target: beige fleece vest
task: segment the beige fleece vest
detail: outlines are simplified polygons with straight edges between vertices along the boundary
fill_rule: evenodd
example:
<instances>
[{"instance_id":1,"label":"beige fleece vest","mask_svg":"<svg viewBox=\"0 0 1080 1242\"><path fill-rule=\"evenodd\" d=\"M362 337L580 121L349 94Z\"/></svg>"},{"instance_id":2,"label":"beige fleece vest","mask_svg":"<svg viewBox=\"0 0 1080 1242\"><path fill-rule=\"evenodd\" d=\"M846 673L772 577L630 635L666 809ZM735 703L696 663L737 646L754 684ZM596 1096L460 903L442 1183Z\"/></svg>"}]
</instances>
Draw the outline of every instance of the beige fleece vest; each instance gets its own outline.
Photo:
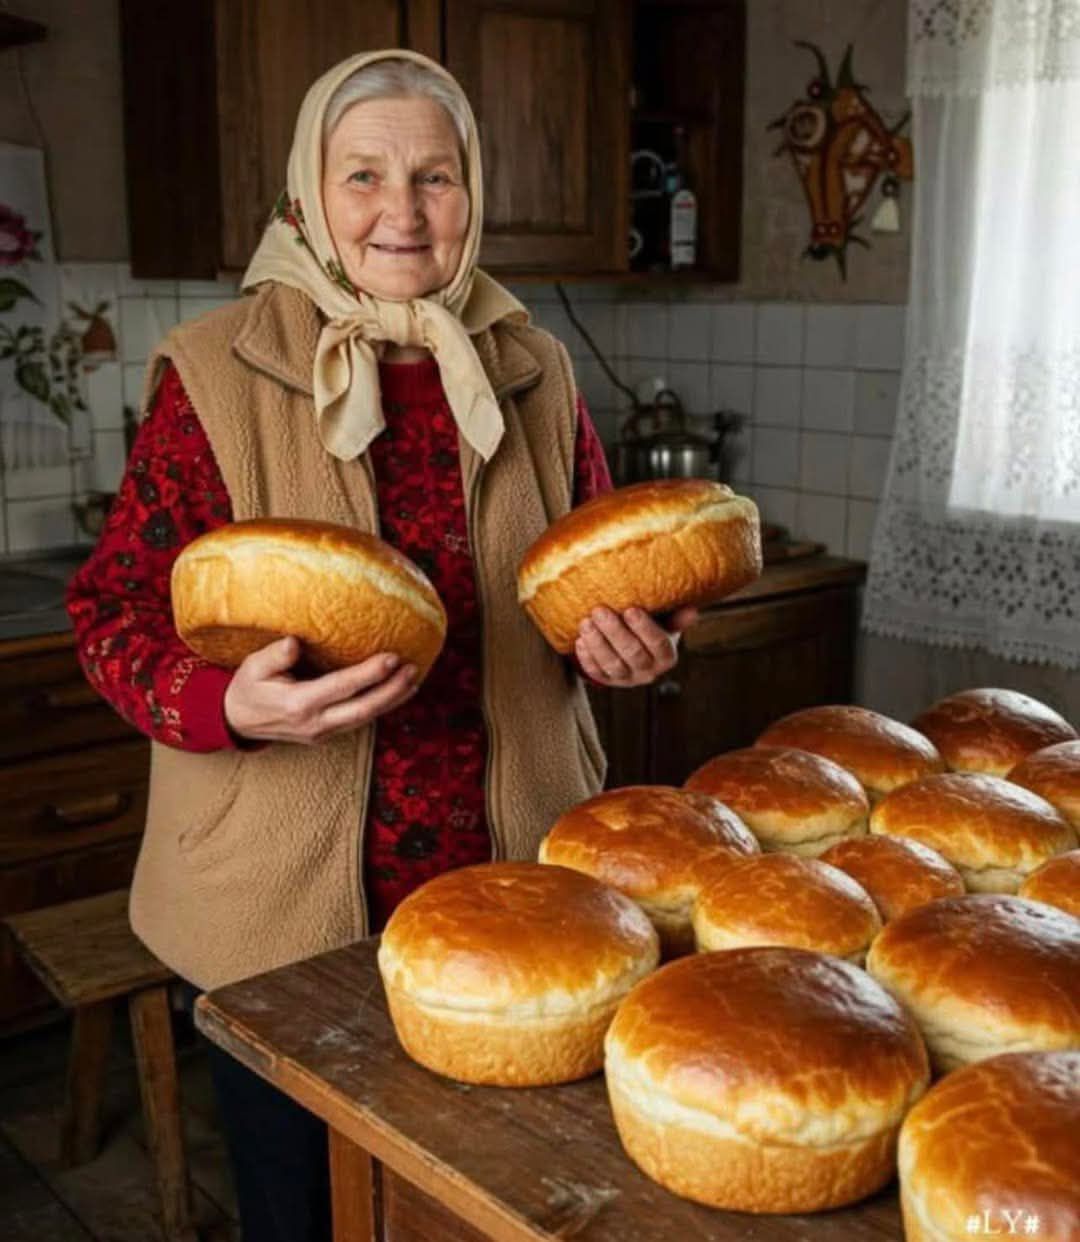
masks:
<instances>
[{"instance_id":1,"label":"beige fleece vest","mask_svg":"<svg viewBox=\"0 0 1080 1242\"><path fill-rule=\"evenodd\" d=\"M182 976L207 989L342 945L366 934L366 912L362 884L363 837L374 735L371 727L310 747L276 743L259 750L199 754L153 745L147 825L131 892L131 925L152 951ZM606 765L582 686L565 662L549 648L516 603L515 568L530 542L571 506L576 418L573 382L565 350L550 335L529 327L497 325L474 340L507 422L504 440L486 465L459 437L463 483L483 627L483 694L489 746L486 797L495 858L534 859L540 838L566 808L600 790ZM319 314L302 293L272 284L253 296L171 331L151 360L147 375L147 404L167 358L175 365L209 438L237 520L261 516L319 519L377 531L375 492L369 458L343 463L326 453L317 438L310 380Z\"/></svg>"}]
</instances>

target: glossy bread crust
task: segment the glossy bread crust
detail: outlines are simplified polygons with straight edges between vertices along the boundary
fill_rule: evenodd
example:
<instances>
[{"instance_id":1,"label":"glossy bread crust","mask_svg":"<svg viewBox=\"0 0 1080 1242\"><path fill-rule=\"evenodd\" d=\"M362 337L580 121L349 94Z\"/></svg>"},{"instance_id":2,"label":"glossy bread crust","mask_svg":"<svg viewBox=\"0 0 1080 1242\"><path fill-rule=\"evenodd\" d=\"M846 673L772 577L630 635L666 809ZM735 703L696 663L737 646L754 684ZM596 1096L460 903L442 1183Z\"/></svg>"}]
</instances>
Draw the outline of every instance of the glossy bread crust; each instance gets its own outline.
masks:
<instances>
[{"instance_id":1,"label":"glossy bread crust","mask_svg":"<svg viewBox=\"0 0 1080 1242\"><path fill-rule=\"evenodd\" d=\"M554 522L527 551L518 570L518 599L548 641L562 655L571 652L582 622L596 607L605 606L619 613L636 606L652 614L663 614L685 605L701 605L718 600L758 578L762 567L759 518L755 504L724 485L700 479L658 481L627 486L594 498Z\"/></svg>"},{"instance_id":2,"label":"glossy bread crust","mask_svg":"<svg viewBox=\"0 0 1080 1242\"><path fill-rule=\"evenodd\" d=\"M420 679L425 676L442 648L446 631L446 613L433 585L415 564L378 537L333 524L306 520L269 518L234 522L202 535L185 547L175 561L171 578L171 599L177 631L188 647L212 663L234 668L251 653L288 634L298 637L308 663L324 671L356 664L379 652L391 652L417 667Z\"/></svg>"}]
</instances>

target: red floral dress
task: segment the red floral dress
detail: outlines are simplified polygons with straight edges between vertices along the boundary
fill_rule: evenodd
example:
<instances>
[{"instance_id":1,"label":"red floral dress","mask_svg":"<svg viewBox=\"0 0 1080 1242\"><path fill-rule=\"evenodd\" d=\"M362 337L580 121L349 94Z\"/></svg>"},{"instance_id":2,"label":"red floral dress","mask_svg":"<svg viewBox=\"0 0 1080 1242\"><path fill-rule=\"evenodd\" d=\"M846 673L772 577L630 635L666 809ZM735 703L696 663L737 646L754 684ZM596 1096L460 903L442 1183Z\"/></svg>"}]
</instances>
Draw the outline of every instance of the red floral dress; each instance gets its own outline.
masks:
<instances>
[{"instance_id":1,"label":"red floral dress","mask_svg":"<svg viewBox=\"0 0 1080 1242\"><path fill-rule=\"evenodd\" d=\"M455 426L433 359L416 364L379 366L386 430L371 444L381 536L419 564L432 581L447 610L448 632L443 652L415 697L377 722L365 846L365 885L374 931L381 928L397 903L417 886L440 872L490 858L491 844L483 798L487 742L481 695L481 620L468 541ZM236 746L224 720L223 701L231 673L192 655L174 631L169 594L170 569L181 548L197 535L231 521L231 504L208 440L174 368L164 373L152 411L139 430L118 495L96 549L69 585L67 602L82 664L90 683L134 726L163 744L195 752ZM579 404L574 499L576 505L612 486L602 447L583 404Z\"/></svg>"}]
</instances>

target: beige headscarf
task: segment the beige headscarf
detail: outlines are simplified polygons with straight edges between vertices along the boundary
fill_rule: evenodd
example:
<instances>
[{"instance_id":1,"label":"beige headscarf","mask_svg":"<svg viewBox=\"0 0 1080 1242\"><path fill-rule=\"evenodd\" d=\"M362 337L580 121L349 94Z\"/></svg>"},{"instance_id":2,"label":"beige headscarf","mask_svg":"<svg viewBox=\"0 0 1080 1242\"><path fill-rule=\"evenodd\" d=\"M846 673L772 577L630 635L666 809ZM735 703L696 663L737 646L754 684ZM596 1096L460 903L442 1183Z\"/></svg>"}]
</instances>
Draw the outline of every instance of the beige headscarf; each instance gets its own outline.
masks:
<instances>
[{"instance_id":1,"label":"beige headscarf","mask_svg":"<svg viewBox=\"0 0 1080 1242\"><path fill-rule=\"evenodd\" d=\"M297 288L310 297L326 317L316 348L313 382L319 436L329 452L345 461L360 455L385 426L378 382L378 359L386 343L429 348L435 356L452 413L463 437L486 461L494 452L505 430L498 404L470 338L504 317L526 323L529 313L504 288L476 267L483 222L482 173L476 120L460 87L445 68L419 54L397 48L351 56L324 74L309 89L300 110L288 164L287 184L242 282L245 290L271 280ZM461 98L469 129L464 164L470 200L469 224L458 269L448 285L424 297L398 301L376 297L351 286L327 225L322 196L324 113L337 88L358 69L381 60L415 61L448 82Z\"/></svg>"}]
</instances>

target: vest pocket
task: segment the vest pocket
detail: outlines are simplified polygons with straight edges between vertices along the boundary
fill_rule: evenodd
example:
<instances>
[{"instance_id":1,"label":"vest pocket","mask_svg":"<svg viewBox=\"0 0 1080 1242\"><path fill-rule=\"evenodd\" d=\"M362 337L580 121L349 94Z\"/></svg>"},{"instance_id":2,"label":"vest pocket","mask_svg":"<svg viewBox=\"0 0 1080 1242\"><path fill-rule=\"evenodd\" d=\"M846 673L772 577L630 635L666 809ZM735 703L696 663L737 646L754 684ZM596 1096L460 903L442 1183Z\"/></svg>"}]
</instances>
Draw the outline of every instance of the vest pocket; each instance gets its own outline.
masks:
<instances>
[{"instance_id":1,"label":"vest pocket","mask_svg":"<svg viewBox=\"0 0 1080 1242\"><path fill-rule=\"evenodd\" d=\"M201 846L213 838L235 802L240 787L244 754L238 750L229 754L216 781L216 788L207 802L198 807L194 815L187 819L187 826L178 834L177 843L180 853L195 862L190 856Z\"/></svg>"}]
</instances>

